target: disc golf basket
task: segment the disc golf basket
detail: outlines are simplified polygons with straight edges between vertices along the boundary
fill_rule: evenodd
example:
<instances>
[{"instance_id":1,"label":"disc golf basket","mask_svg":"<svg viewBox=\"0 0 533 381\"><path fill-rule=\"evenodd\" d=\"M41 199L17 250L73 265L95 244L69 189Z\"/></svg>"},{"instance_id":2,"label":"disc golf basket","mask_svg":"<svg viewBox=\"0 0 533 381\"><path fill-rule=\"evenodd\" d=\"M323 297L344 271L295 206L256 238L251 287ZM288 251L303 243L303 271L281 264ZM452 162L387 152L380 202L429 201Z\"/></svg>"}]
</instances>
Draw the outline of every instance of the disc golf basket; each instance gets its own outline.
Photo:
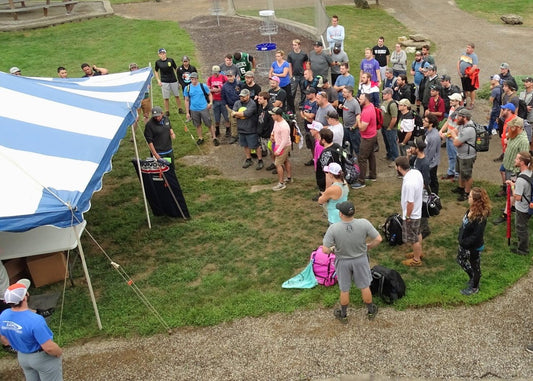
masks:
<instances>
[{"instance_id":1,"label":"disc golf basket","mask_svg":"<svg viewBox=\"0 0 533 381\"><path fill-rule=\"evenodd\" d=\"M261 35L269 37L269 42L271 42L271 35L278 35L278 26L275 22L275 10L263 10L258 12L261 19L260 32Z\"/></svg>"},{"instance_id":2,"label":"disc golf basket","mask_svg":"<svg viewBox=\"0 0 533 381\"><path fill-rule=\"evenodd\" d=\"M223 10L220 4L220 0L213 0L212 3L213 3L211 9L210 8L211 14L211 15L215 15L217 18L217 26L220 26L219 16L221 15Z\"/></svg>"},{"instance_id":3,"label":"disc golf basket","mask_svg":"<svg viewBox=\"0 0 533 381\"><path fill-rule=\"evenodd\" d=\"M268 74L269 70L274 59L273 51L275 51L278 46L274 43L268 42L270 43L263 43L256 45L256 49L258 53L257 55L258 57L256 69L258 73L263 75Z\"/></svg>"}]
</instances>

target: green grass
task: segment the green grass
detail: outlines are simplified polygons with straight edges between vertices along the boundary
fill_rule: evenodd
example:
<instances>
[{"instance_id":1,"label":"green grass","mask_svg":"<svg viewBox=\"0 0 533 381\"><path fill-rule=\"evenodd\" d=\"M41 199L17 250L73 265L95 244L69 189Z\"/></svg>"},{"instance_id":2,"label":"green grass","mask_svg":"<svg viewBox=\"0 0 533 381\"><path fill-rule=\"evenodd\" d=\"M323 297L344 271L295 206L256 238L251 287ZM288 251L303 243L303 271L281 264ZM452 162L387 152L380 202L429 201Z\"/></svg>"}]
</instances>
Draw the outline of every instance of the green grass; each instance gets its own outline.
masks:
<instances>
[{"instance_id":1,"label":"green grass","mask_svg":"<svg viewBox=\"0 0 533 381\"><path fill-rule=\"evenodd\" d=\"M476 16L484 18L491 22L501 24L500 16L507 14L516 14L523 17L524 26L533 27L533 2L529 0L509 0L504 2L496 0L470 1L472 0L456 0L456 3L459 8L465 11L475 14Z\"/></svg>"},{"instance_id":2,"label":"green grass","mask_svg":"<svg viewBox=\"0 0 533 381\"><path fill-rule=\"evenodd\" d=\"M250 192L250 187L266 181L232 181L221 178L216 170L203 167L178 165L177 172L192 218L188 223L164 217L153 217L151 230L147 227L139 184L130 161L134 154L128 133L113 161L113 171L105 176L103 190L94 195L91 209L86 215L88 230L105 250L104 255L85 233L83 242L104 328L98 332L79 260L73 270L76 287L66 289L62 326L59 328L59 310L50 321L59 343L66 344L93 337L145 335L161 332L163 328L135 294L127 282L130 277L171 327L211 325L247 316L259 316L276 312L288 313L299 309L330 308L338 301L338 287L317 287L310 290L283 290L280 284L305 268L311 251L320 244L327 225L320 208L310 200L314 193L314 182L310 179L297 181L284 192ZM0 34L2 68L18 65L25 75L55 76L56 66L65 65L73 77L81 76L80 63L85 61L106 67L112 72L127 70L128 62L135 61L142 66L157 59L156 49L164 45L175 58L184 53L195 57L195 49L189 37L176 23L128 20L112 17L30 31ZM442 184L444 211L429 222L434 233L423 243L428 257L421 269L403 269L400 262L409 248L389 247L385 242L370 253L372 264L378 263L401 270L408 285L407 295L395 305L400 309L430 306L449 306L480 303L502 293L529 270L531 259L508 254L504 226L487 225L487 250L482 255L482 292L470 298L460 295L466 276L455 263L458 227L467 204L456 202L450 194L452 184ZM360 61L365 46L373 46L378 36L373 31L382 30L388 42L408 32L382 10L363 11L348 7L330 7L327 11L343 15L344 25L348 25L347 50L354 61ZM359 215L366 217L375 225L383 223L388 215L399 210L400 180L393 179L385 186L381 183L369 185L364 192L351 194ZM194 143L173 114L171 118L177 134L175 148L178 157L197 153ZM126 274L124 279L110 264L111 260L119 264ZM62 289L60 284L35 291L39 293ZM352 304L360 305L358 293L354 290ZM493 195L498 185L483 184ZM159 91L154 91L155 105L161 102ZM141 158L148 155L148 149L141 144ZM503 202L495 204L495 215ZM137 138L143 137L139 128Z\"/></svg>"}]
</instances>

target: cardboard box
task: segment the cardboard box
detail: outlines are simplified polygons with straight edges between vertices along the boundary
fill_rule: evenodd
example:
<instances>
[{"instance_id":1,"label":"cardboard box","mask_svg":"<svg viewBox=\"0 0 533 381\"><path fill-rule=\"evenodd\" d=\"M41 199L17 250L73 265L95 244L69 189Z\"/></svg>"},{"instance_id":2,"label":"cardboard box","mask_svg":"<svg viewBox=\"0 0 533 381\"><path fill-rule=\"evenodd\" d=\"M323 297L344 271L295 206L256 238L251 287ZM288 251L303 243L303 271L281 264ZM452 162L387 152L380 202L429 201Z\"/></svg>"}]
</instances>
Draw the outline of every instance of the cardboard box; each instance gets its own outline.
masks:
<instances>
[{"instance_id":1,"label":"cardboard box","mask_svg":"<svg viewBox=\"0 0 533 381\"><path fill-rule=\"evenodd\" d=\"M28 257L26 259L26 263L32 279L32 282L35 287L39 287L55 283L64 280L67 275L68 277L66 258L64 252L58 252L54 253Z\"/></svg>"},{"instance_id":2,"label":"cardboard box","mask_svg":"<svg viewBox=\"0 0 533 381\"><path fill-rule=\"evenodd\" d=\"M14 258L16 259L11 259L3 261L3 263L9 277L9 283L12 284L18 281L19 279L28 277L28 271L25 258Z\"/></svg>"}]
</instances>

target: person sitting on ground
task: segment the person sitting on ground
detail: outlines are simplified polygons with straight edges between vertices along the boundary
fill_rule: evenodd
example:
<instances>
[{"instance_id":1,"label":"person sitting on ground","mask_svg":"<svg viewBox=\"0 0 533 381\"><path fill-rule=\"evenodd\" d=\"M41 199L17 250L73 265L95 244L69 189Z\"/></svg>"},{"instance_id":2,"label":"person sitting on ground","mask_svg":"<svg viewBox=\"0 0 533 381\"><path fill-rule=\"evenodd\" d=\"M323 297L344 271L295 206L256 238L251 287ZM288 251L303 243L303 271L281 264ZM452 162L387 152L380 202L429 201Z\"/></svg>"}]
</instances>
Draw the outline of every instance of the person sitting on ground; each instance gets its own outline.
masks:
<instances>
[{"instance_id":1,"label":"person sitting on ground","mask_svg":"<svg viewBox=\"0 0 533 381\"><path fill-rule=\"evenodd\" d=\"M337 163L333 163L323 168L323 170L326 174L326 189L318 199L318 204L327 206L326 207L329 225L341 221L336 205L342 202L347 201L349 190L348 184L344 181L344 177L341 166Z\"/></svg>"},{"instance_id":2,"label":"person sitting on ground","mask_svg":"<svg viewBox=\"0 0 533 381\"><path fill-rule=\"evenodd\" d=\"M372 279L369 262L368 250L376 247L382 242L382 237L369 221L365 219L354 219L355 209L353 203L346 201L336 205L341 221L334 224L329 227L323 239L322 251L327 254L334 252L336 256L335 266L339 283L340 295L340 309L334 309L334 316L343 323L347 323L347 310L349 303L349 294L352 280L360 290L363 301L367 308L367 318L372 321L378 313L378 308L373 302L370 287Z\"/></svg>"},{"instance_id":3,"label":"person sitting on ground","mask_svg":"<svg viewBox=\"0 0 533 381\"><path fill-rule=\"evenodd\" d=\"M486 191L482 188L474 187L468 197L469 208L464 215L458 236L459 247L456 261L467 274L469 278L466 288L461 290L462 294L468 296L478 293L481 274L480 263L480 254L484 247L484 233L487 219L490 212L491 206L490 200Z\"/></svg>"}]
</instances>

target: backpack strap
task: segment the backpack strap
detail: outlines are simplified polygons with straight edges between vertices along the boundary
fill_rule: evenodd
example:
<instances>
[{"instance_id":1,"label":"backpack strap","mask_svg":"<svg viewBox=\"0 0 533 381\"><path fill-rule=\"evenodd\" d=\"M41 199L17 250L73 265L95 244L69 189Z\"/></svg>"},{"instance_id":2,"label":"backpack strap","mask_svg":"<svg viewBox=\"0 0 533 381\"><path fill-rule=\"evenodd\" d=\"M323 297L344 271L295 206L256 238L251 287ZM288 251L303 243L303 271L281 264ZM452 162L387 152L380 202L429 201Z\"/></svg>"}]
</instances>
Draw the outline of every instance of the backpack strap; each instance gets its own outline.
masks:
<instances>
[{"instance_id":1,"label":"backpack strap","mask_svg":"<svg viewBox=\"0 0 533 381\"><path fill-rule=\"evenodd\" d=\"M531 202L531 193L533 193L533 177L528 176L522 173L518 175L518 178L521 178L529 182L531 188L530 191L530 198L526 197L528 196L522 195L522 196L528 203L529 205Z\"/></svg>"}]
</instances>

